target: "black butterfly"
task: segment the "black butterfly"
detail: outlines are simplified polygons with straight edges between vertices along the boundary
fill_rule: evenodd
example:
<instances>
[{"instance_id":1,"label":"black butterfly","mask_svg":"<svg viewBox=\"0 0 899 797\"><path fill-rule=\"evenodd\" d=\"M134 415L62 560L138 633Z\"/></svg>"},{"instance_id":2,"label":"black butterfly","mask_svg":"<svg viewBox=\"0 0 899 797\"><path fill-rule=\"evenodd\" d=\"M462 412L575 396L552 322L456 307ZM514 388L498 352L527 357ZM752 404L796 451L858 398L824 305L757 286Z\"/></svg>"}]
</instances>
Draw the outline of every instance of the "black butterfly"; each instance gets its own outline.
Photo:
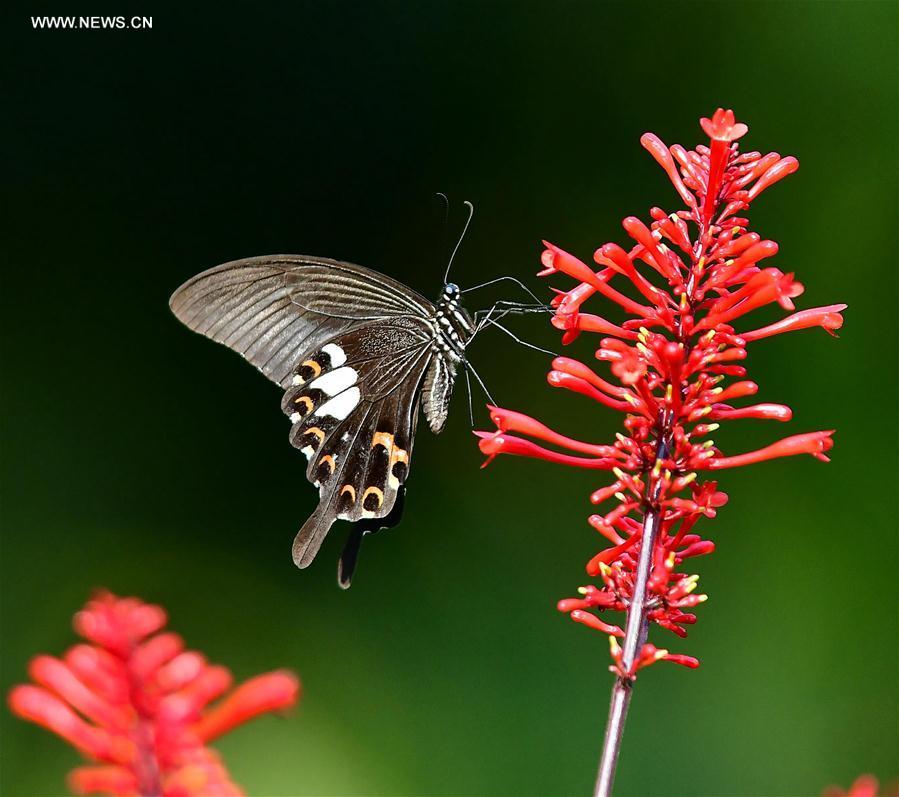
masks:
<instances>
[{"instance_id":1,"label":"black butterfly","mask_svg":"<svg viewBox=\"0 0 899 797\"><path fill-rule=\"evenodd\" d=\"M307 479L319 488L319 505L293 540L293 560L301 569L311 564L334 521L341 518L355 523L341 556L338 572L340 586L349 587L363 535L396 525L400 518L420 405L433 433L443 430L459 363L465 363L465 349L477 330L474 320L461 306L461 291L454 283L446 283L436 305L401 283L364 267L334 260L303 256L279 255L233 261L203 272L183 284L170 299L171 310L187 327L235 350L286 391L280 405L291 421L290 442L308 457Z\"/></svg>"}]
</instances>

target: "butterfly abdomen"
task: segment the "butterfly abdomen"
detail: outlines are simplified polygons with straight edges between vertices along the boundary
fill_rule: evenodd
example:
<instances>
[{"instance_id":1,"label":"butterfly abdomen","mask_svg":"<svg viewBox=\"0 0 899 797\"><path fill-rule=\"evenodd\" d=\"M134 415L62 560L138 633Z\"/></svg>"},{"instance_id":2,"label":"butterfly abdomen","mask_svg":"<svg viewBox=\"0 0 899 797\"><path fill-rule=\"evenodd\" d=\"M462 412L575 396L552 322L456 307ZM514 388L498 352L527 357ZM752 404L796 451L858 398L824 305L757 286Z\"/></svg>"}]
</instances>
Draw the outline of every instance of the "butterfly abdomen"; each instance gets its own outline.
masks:
<instances>
[{"instance_id":1,"label":"butterfly abdomen","mask_svg":"<svg viewBox=\"0 0 899 797\"><path fill-rule=\"evenodd\" d=\"M435 337L432 346L433 356L423 379L421 397L423 409L431 430L435 433L442 431L446 421L458 364L463 361L465 348L474 332L472 320L466 311L459 305L457 288L452 294L446 290L439 301L432 321Z\"/></svg>"}]
</instances>

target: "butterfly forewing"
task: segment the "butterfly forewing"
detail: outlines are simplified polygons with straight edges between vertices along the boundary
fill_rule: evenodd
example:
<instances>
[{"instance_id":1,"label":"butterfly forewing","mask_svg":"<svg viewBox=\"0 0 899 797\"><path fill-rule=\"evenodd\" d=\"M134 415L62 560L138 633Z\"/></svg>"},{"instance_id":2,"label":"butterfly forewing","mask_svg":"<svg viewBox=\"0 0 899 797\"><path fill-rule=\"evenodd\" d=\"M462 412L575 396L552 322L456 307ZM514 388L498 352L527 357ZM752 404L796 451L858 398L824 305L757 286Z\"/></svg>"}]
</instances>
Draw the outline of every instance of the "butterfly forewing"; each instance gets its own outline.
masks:
<instances>
[{"instance_id":1,"label":"butterfly forewing","mask_svg":"<svg viewBox=\"0 0 899 797\"><path fill-rule=\"evenodd\" d=\"M319 349L324 341L337 334L367 321L402 316L430 317L435 311L433 304L399 282L362 267L334 260L301 256L276 255L233 261L203 272L182 285L169 300L172 311L189 328L237 351L273 381L287 388L295 365L308 353Z\"/></svg>"},{"instance_id":2,"label":"butterfly forewing","mask_svg":"<svg viewBox=\"0 0 899 797\"><path fill-rule=\"evenodd\" d=\"M429 315L434 312L433 304L403 284L385 276L358 266L338 261L315 260L314 262L300 262L284 274L284 282L292 301L301 308L336 318L371 319L387 316L416 315Z\"/></svg>"}]
</instances>

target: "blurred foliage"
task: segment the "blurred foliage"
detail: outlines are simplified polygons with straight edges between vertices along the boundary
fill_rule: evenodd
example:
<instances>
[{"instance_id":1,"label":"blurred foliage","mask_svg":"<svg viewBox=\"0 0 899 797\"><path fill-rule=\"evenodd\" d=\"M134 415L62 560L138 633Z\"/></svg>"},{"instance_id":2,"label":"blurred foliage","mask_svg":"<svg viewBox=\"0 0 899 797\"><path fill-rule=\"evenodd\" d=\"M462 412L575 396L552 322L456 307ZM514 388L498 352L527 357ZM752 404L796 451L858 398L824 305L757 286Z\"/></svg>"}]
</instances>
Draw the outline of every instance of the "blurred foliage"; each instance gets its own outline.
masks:
<instances>
[{"instance_id":1,"label":"blurred foliage","mask_svg":"<svg viewBox=\"0 0 899 797\"><path fill-rule=\"evenodd\" d=\"M533 280L541 236L587 258L600 243L624 238L619 219L657 205L676 210L675 194L637 140L646 129L689 146L701 140L697 119L724 104L751 126L744 146L796 154L802 169L756 203L752 226L782 245L777 264L806 282L801 307L847 301L846 325L838 342L817 330L758 343L749 364L763 399L791 404L797 416L789 428L747 421L716 437L726 451L739 452L792 432L837 427L832 465L796 458L721 475L731 500L710 531L719 551L699 564L709 602L687 641L656 633L655 641L702 658L699 671L659 665L640 677L617 779L619 795L814 795L863 771L894 777L897 734L895 395L897 12L896 3L302 3L279 7L244 4L155 10L152 31L32 31L23 8L8 22L15 79L8 82L7 259L2 291L3 391L2 690L24 678L27 659L38 651L59 652L73 640L68 619L96 585L163 604L190 643L244 676L280 665L298 669L304 679L304 703L290 720L264 719L219 744L237 782L254 795L575 795L590 791L611 687L605 639L558 616L553 603L584 582L583 564L602 541L585 523L596 475L508 458L481 472L461 389L444 435L419 431L405 519L399 528L367 542L353 590L339 592L333 570L343 531L338 525L312 569L299 573L289 560L292 535L316 502L278 407L280 393L230 352L184 330L168 315L167 296L185 277L227 259L272 252L322 253L379 268L436 297L442 274L439 189L455 200L449 238L462 223L461 199L473 199L478 211L453 272L463 286L505 273ZM471 356L497 398L584 437L606 441L620 422L614 413L545 386L546 359L497 335L480 338ZM2 795L58 795L75 756L61 741L2 712ZM511 323L534 342L558 346L549 324L529 317ZM469 296L480 307L503 292L487 290Z\"/></svg>"}]
</instances>

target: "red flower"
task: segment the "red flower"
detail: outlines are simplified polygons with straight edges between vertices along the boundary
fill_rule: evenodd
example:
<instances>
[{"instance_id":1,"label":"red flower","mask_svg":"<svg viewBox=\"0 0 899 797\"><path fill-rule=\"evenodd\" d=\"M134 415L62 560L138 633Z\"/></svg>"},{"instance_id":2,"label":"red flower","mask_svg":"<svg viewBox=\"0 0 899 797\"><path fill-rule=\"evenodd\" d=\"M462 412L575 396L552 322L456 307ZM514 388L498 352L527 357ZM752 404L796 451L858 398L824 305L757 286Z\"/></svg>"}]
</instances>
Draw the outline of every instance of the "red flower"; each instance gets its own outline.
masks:
<instances>
[{"instance_id":1,"label":"red flower","mask_svg":"<svg viewBox=\"0 0 899 797\"><path fill-rule=\"evenodd\" d=\"M28 673L36 684L13 687L7 699L13 712L56 733L98 764L76 768L69 774L69 788L77 794L99 794L151 797L229 797L244 794L231 780L217 753L205 744L260 714L295 705L300 687L297 676L285 671L272 672L247 680L214 705L231 687L233 676L223 667L209 664L199 652L186 651L179 635L160 632L167 622L165 610L133 598L121 598L101 592L74 616L74 629L92 644L74 645L59 659L43 654L32 659Z\"/></svg>"},{"instance_id":2,"label":"red flower","mask_svg":"<svg viewBox=\"0 0 899 797\"><path fill-rule=\"evenodd\" d=\"M736 123L733 111L718 108L712 119L702 118L700 124L703 130L711 139L729 142L735 141L745 135L748 131L748 127L742 123Z\"/></svg>"},{"instance_id":3,"label":"red flower","mask_svg":"<svg viewBox=\"0 0 899 797\"><path fill-rule=\"evenodd\" d=\"M821 797L877 797L881 794L878 781L873 775L860 775L847 791L837 786L831 786L824 790ZM899 782L889 787L887 791L883 793L883 797L899 795Z\"/></svg>"},{"instance_id":4,"label":"red flower","mask_svg":"<svg viewBox=\"0 0 899 797\"><path fill-rule=\"evenodd\" d=\"M793 412L781 403L731 404L756 394L759 386L745 378L746 344L778 334L818 326L832 334L842 326L844 303L794 312L793 300L804 291L793 275L767 264L779 249L776 243L748 230L748 219L741 215L764 190L799 167L796 158L740 151L737 141L749 131L729 110L720 109L700 123L711 142L690 152L679 145L668 147L649 132L640 141L666 172L685 208L671 213L652 207L650 225L630 216L622 224L631 241L629 249L610 242L596 249L593 258L599 270L550 242L544 245L541 276L565 275L576 282L568 291L556 291L554 324L567 344L584 331L601 335L595 358L610 365L611 382L581 362L565 357L555 358L547 379L552 386L568 389L624 414L624 430L610 446L565 437L525 414L491 407L496 433L479 432L481 449L491 460L500 453L518 454L569 465L610 471L615 480L592 494L593 504L615 503L588 521L610 544L587 563L587 573L600 581L580 588L581 597L562 600L557 606L575 621L610 635L614 672L630 682L639 668L662 658L693 667L699 662L641 642L624 655L616 639L627 636L622 628L598 615L640 606L640 623L655 623L683 638L696 619L691 610L707 597L696 592L698 576L683 569L688 561L715 549L693 529L701 517L712 518L728 498L713 481L701 481L703 473L804 453L823 461L832 445L832 430L795 435L748 453L724 455L709 437L723 421L750 418L789 421ZM747 313L774 302L790 312L784 319L760 328L738 331ZM581 309L596 294L631 316L619 325ZM651 524L651 550L644 556L643 541Z\"/></svg>"}]
</instances>

